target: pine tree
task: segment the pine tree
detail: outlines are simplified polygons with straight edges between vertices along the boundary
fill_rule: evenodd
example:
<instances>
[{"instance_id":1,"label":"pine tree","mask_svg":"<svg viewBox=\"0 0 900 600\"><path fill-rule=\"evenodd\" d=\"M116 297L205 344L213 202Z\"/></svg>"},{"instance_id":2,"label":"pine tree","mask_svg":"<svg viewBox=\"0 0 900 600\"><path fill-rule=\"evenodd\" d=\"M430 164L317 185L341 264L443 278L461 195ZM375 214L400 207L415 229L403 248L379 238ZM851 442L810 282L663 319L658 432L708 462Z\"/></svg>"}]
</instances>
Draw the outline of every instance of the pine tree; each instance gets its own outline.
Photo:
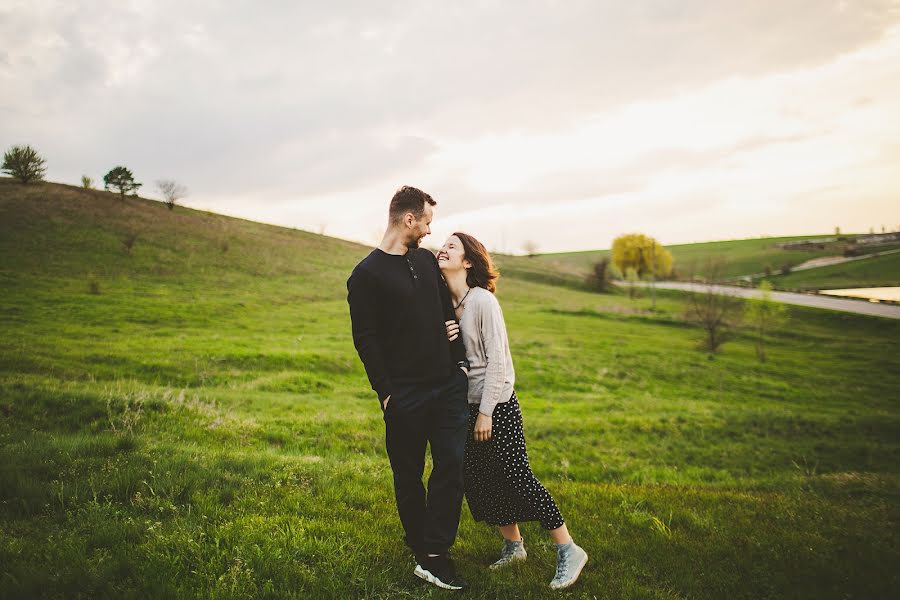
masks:
<instances>
[{"instance_id":1,"label":"pine tree","mask_svg":"<svg viewBox=\"0 0 900 600\"><path fill-rule=\"evenodd\" d=\"M122 166L117 166L104 176L104 187L108 190L117 191L120 195L123 202L126 194L130 192L135 192L142 184L134 181L134 177L130 170Z\"/></svg>"},{"instance_id":2,"label":"pine tree","mask_svg":"<svg viewBox=\"0 0 900 600\"><path fill-rule=\"evenodd\" d=\"M46 161L31 146L14 146L7 150L4 156L2 168L6 173L19 180L22 184L27 184L33 181L38 181L42 180L46 169Z\"/></svg>"}]
</instances>

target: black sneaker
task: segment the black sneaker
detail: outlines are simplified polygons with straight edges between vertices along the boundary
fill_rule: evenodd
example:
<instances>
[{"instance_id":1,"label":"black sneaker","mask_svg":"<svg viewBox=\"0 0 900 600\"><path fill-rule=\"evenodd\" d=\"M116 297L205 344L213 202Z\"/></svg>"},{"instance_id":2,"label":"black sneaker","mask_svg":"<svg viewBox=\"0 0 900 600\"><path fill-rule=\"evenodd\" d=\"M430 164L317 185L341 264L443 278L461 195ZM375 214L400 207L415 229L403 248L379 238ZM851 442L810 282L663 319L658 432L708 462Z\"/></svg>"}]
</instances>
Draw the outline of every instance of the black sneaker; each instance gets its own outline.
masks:
<instances>
[{"instance_id":1,"label":"black sneaker","mask_svg":"<svg viewBox=\"0 0 900 600\"><path fill-rule=\"evenodd\" d=\"M453 561L446 555L441 555L434 557L424 556L422 562L416 566L414 573L416 576L443 589L454 590L463 590L468 586L467 582L457 575Z\"/></svg>"}]
</instances>

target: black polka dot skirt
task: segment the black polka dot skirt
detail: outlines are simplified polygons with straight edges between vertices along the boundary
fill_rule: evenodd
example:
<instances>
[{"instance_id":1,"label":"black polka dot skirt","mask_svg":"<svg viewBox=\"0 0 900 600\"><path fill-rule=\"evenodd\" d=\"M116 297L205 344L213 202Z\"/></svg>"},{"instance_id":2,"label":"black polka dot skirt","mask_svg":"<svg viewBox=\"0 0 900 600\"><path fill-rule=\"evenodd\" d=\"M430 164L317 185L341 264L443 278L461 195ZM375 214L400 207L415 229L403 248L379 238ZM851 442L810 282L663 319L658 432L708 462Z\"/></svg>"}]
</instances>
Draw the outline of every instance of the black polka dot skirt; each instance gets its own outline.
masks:
<instances>
[{"instance_id":1,"label":"black polka dot skirt","mask_svg":"<svg viewBox=\"0 0 900 600\"><path fill-rule=\"evenodd\" d=\"M467 503L474 519L498 526L530 521L539 521L542 527L549 530L562 526L564 522L557 505L544 487L534 476L529 465L524 436L522 416L515 392L509 400L496 405L492 420L492 438L485 442L475 442L473 436L479 405L470 403L469 425L464 458L464 486Z\"/></svg>"}]
</instances>

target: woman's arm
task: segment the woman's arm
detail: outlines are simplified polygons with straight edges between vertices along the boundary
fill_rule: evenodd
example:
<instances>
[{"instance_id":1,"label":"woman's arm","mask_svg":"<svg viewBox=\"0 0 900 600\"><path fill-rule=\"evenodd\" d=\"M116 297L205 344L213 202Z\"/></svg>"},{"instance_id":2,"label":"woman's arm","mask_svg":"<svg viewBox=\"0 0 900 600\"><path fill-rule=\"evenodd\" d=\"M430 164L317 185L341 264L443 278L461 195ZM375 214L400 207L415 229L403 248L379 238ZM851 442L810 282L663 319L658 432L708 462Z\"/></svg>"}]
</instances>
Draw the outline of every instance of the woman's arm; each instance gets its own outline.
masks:
<instances>
[{"instance_id":1,"label":"woman's arm","mask_svg":"<svg viewBox=\"0 0 900 600\"><path fill-rule=\"evenodd\" d=\"M501 400L501 396L506 380L506 355L508 344L505 323L500 305L493 294L489 294L488 301L480 303L479 327L486 354L486 364L484 385L479 410L483 415L492 416L495 407Z\"/></svg>"}]
</instances>

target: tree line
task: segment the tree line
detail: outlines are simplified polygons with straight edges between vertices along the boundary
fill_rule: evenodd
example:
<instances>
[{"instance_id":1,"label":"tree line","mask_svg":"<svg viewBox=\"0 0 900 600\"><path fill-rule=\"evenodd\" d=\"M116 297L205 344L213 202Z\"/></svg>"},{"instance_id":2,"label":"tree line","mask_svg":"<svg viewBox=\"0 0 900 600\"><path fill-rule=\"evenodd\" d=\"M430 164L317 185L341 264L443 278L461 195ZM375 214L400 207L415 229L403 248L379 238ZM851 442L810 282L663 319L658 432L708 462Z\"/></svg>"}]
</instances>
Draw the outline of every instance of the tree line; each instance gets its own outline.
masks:
<instances>
[{"instance_id":1,"label":"tree line","mask_svg":"<svg viewBox=\"0 0 900 600\"><path fill-rule=\"evenodd\" d=\"M46 161L33 147L26 145L22 146L14 145L4 153L2 168L4 172L26 185L38 181L42 181L46 172ZM127 194L137 195L137 191L143 184L136 181L133 173L126 166L116 166L103 176L104 189L118 193L123 203ZM156 185L166 204L170 210L174 209L176 202L189 194L186 187L172 179L161 179L156 181ZM81 178L81 184L84 189L93 189L93 179L84 174Z\"/></svg>"}]
</instances>

